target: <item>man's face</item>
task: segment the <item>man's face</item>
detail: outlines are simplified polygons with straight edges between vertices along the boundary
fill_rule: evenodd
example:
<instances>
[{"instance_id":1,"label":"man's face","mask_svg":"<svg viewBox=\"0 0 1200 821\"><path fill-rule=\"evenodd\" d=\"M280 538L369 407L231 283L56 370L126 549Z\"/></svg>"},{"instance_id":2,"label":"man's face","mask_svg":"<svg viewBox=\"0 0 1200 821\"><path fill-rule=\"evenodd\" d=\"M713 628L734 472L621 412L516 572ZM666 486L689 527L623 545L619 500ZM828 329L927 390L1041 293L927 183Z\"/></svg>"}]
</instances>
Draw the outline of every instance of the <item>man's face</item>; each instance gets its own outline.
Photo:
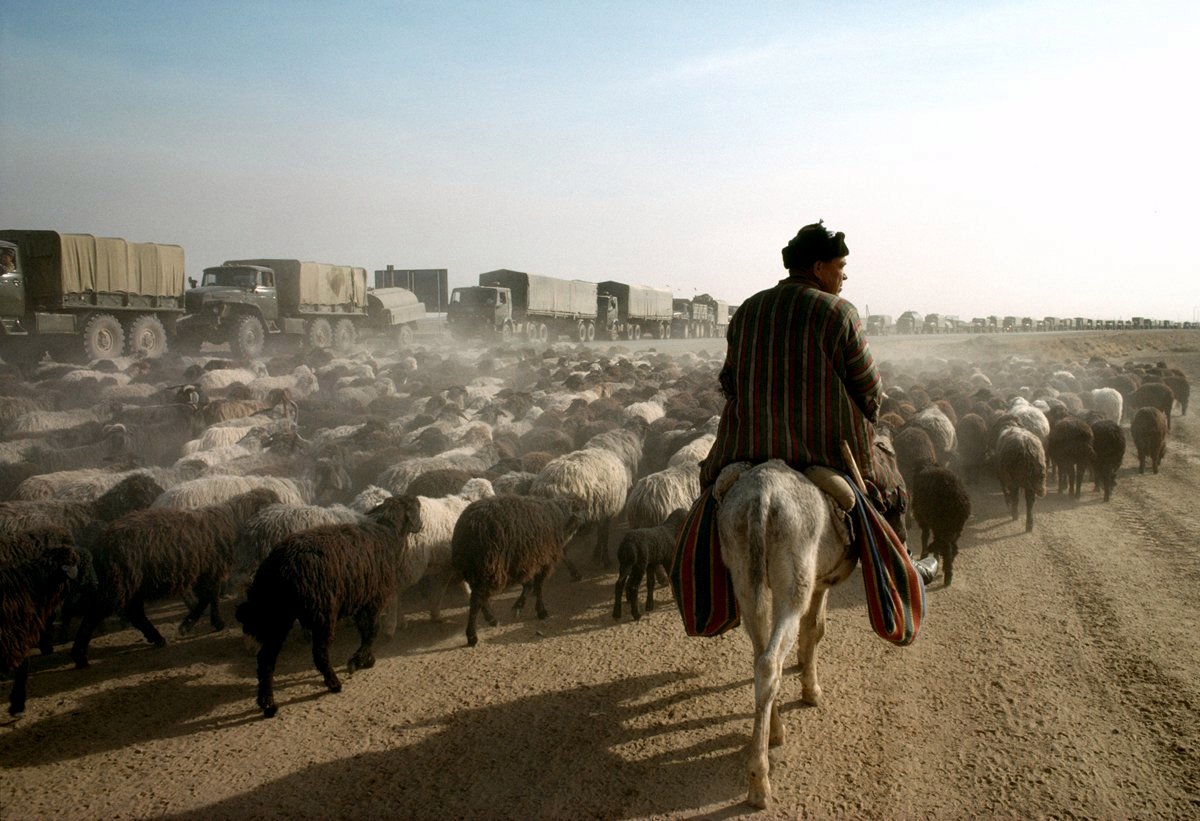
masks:
<instances>
[{"instance_id":1,"label":"man's face","mask_svg":"<svg viewBox=\"0 0 1200 821\"><path fill-rule=\"evenodd\" d=\"M814 266L813 271L814 277L820 285L822 290L831 294L839 294L842 289L842 285L847 278L845 273L846 257L840 257L827 261L818 261Z\"/></svg>"}]
</instances>

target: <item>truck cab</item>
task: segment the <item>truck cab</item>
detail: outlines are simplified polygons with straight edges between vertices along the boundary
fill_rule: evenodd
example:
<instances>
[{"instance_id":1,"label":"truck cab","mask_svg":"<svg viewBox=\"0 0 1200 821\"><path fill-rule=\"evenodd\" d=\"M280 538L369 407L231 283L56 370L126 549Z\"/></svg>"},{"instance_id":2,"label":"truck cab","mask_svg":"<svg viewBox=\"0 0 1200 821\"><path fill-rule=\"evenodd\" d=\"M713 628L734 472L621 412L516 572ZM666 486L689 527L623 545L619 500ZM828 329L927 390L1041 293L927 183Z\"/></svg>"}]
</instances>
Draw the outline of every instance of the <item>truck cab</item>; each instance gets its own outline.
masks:
<instances>
[{"instance_id":1,"label":"truck cab","mask_svg":"<svg viewBox=\"0 0 1200 821\"><path fill-rule=\"evenodd\" d=\"M447 309L447 323L452 334L461 338L466 338L490 331L511 337L513 325L513 310L511 289L497 286L469 286L452 289Z\"/></svg>"},{"instance_id":2,"label":"truck cab","mask_svg":"<svg viewBox=\"0 0 1200 821\"><path fill-rule=\"evenodd\" d=\"M0 325L4 334L25 333L21 321L26 312L25 284L19 260L19 248L13 243L0 241Z\"/></svg>"},{"instance_id":3,"label":"truck cab","mask_svg":"<svg viewBox=\"0 0 1200 821\"><path fill-rule=\"evenodd\" d=\"M240 265L223 265L204 269L200 284L188 290L185 296L185 309L188 317L215 312L220 316L226 315L238 305L255 311L267 322L277 321L279 314L275 276L273 269L258 266Z\"/></svg>"}]
</instances>

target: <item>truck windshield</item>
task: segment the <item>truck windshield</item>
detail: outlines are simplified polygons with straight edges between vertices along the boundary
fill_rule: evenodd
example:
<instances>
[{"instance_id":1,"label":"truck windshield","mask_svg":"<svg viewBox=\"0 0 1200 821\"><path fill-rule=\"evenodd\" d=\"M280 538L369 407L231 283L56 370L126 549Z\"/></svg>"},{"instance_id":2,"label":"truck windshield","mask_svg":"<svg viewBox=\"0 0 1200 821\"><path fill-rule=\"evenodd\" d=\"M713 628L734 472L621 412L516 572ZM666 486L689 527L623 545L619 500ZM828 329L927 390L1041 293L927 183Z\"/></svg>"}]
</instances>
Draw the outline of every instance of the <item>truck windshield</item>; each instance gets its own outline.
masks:
<instances>
[{"instance_id":1,"label":"truck windshield","mask_svg":"<svg viewBox=\"0 0 1200 821\"><path fill-rule=\"evenodd\" d=\"M209 285L232 286L246 288L254 288L257 283L256 273L253 269L220 267L204 269L203 285Z\"/></svg>"},{"instance_id":2,"label":"truck windshield","mask_svg":"<svg viewBox=\"0 0 1200 821\"><path fill-rule=\"evenodd\" d=\"M496 301L496 295L494 291L487 289L457 289L452 292L451 298L451 302L467 306L495 305Z\"/></svg>"},{"instance_id":3,"label":"truck windshield","mask_svg":"<svg viewBox=\"0 0 1200 821\"><path fill-rule=\"evenodd\" d=\"M0 246L0 275L5 274L16 272L16 256L13 248L6 246Z\"/></svg>"}]
</instances>

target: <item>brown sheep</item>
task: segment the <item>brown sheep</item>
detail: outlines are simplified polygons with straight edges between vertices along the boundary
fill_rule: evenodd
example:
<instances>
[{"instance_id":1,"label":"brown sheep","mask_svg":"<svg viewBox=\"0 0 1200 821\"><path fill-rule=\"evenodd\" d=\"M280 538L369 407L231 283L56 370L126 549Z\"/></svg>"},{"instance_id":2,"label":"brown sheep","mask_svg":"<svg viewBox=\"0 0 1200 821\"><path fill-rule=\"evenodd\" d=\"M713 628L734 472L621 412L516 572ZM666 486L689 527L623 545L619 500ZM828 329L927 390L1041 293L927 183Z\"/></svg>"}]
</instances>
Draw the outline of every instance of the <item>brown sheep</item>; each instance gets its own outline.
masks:
<instances>
[{"instance_id":1,"label":"brown sheep","mask_svg":"<svg viewBox=\"0 0 1200 821\"><path fill-rule=\"evenodd\" d=\"M1147 458L1151 461L1153 473L1157 474L1161 460L1165 457L1169 425L1166 415L1159 408L1143 407L1137 410L1131 423L1131 435L1137 450L1139 465L1139 474L1144 474Z\"/></svg>"},{"instance_id":2,"label":"brown sheep","mask_svg":"<svg viewBox=\"0 0 1200 821\"><path fill-rule=\"evenodd\" d=\"M87 651L91 636L101 619L115 612L123 612L151 643L163 647L167 642L145 615L145 602L193 591L197 601L178 629L185 635L208 608L213 629L221 630L225 626L219 615L220 585L230 577L235 561L235 552L241 524L265 506L281 501L274 491L259 487L216 505L194 510L152 508L127 514L109 525L96 542L93 558L98 581L98 585L70 652L78 668L88 667Z\"/></svg>"}]
</instances>

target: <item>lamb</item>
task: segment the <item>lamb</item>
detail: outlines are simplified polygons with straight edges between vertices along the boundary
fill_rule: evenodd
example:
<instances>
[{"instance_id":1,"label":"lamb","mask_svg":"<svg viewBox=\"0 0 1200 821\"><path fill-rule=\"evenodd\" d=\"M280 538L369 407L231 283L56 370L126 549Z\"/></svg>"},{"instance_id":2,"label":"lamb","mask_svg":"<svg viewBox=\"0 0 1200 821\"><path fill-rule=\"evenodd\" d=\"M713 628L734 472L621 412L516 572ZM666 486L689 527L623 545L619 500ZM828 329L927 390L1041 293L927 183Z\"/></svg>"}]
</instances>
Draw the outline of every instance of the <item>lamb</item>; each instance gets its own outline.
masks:
<instances>
[{"instance_id":1,"label":"lamb","mask_svg":"<svg viewBox=\"0 0 1200 821\"><path fill-rule=\"evenodd\" d=\"M44 634L54 613L66 595L72 580L78 577L80 557L71 546L69 533L61 528L33 531L16 536L0 536L0 553L28 556L21 561L11 564L0 564L0 671L15 674L9 701L9 714L16 719L24 714L30 665L28 658L30 648L38 644Z\"/></svg>"},{"instance_id":2,"label":"lamb","mask_svg":"<svg viewBox=\"0 0 1200 821\"><path fill-rule=\"evenodd\" d=\"M596 526L596 541L593 556L604 568L609 566L608 540L612 520L623 511L632 482L627 466L615 452L601 448L588 448L558 457L545 466L530 487L530 495L546 498L576 499L580 501L580 511L585 523ZM578 578L577 572L569 562L568 567L574 578Z\"/></svg>"},{"instance_id":3,"label":"lamb","mask_svg":"<svg viewBox=\"0 0 1200 821\"><path fill-rule=\"evenodd\" d=\"M213 506L195 510L162 509L155 507L127 514L109 525L96 542L93 556L99 585L80 626L71 653L77 668L88 667L87 650L93 632L101 619L117 611L123 612L151 643L161 647L167 642L145 615L145 602L193 591L197 601L179 627L180 635L186 635L207 608L212 626L217 632L225 627L219 613L219 590L232 572L237 536L243 523L262 508L280 501L276 493L260 487Z\"/></svg>"},{"instance_id":4,"label":"lamb","mask_svg":"<svg viewBox=\"0 0 1200 821\"><path fill-rule=\"evenodd\" d=\"M292 624L297 621L311 632L313 661L330 692L340 692L342 685L328 658L338 618L353 617L362 641L347 665L350 672L374 666L373 646L379 614L391 596L411 557L408 547L409 535L421 530L420 505L415 497L392 497L367 514L367 521L357 524L327 525L292 534L277 545L257 569L245 600L235 612L246 633L261 642L257 663L258 687L257 703L266 718L275 716L278 710L273 691L273 677L277 659Z\"/></svg>"},{"instance_id":5,"label":"lamb","mask_svg":"<svg viewBox=\"0 0 1200 821\"><path fill-rule=\"evenodd\" d=\"M1131 435L1138 453L1139 474L1144 474L1147 458L1151 461L1153 473L1157 474L1161 460L1165 457L1166 441L1169 434L1169 423L1166 415L1157 407L1139 407L1135 413L1131 425Z\"/></svg>"},{"instance_id":6,"label":"lamb","mask_svg":"<svg viewBox=\"0 0 1200 821\"><path fill-rule=\"evenodd\" d=\"M675 508L660 525L630 529L623 538L618 548L619 573L614 590L613 620L621 620L621 601L623 592L627 598L632 618L640 621L641 615L638 605L638 592L644 576L646 580L646 613L655 609L653 596L657 570L668 573L674 556L676 540L688 512L688 507Z\"/></svg>"},{"instance_id":7,"label":"lamb","mask_svg":"<svg viewBox=\"0 0 1200 821\"><path fill-rule=\"evenodd\" d=\"M1132 413L1144 407L1154 408L1159 410L1165 415L1168 431L1171 427L1171 419L1175 398L1171 388L1164 383L1156 382L1148 382L1138 387L1130 397L1129 408Z\"/></svg>"},{"instance_id":8,"label":"lamb","mask_svg":"<svg viewBox=\"0 0 1200 821\"><path fill-rule=\"evenodd\" d=\"M1020 492L1024 491L1026 506L1026 533L1033 530L1033 508L1035 497L1043 497L1046 492L1046 460L1042 442L1037 436L1019 425L1011 424L1000 431L996 449L996 468L1013 521L1017 520Z\"/></svg>"},{"instance_id":9,"label":"lamb","mask_svg":"<svg viewBox=\"0 0 1200 821\"><path fill-rule=\"evenodd\" d=\"M522 593L513 606L514 613L520 613L530 589L535 593L537 617L542 620L549 616L543 601L542 586L556 564L564 559L564 547L584 520L572 503L561 499L511 496L496 496L475 501L464 510L454 528L451 547L453 567L470 586L471 592L466 634L468 647L477 645L476 619L481 609L488 624L495 626L497 622L488 605L490 597L514 582L522 584Z\"/></svg>"},{"instance_id":10,"label":"lamb","mask_svg":"<svg viewBox=\"0 0 1200 821\"><path fill-rule=\"evenodd\" d=\"M1093 449L1095 454L1094 475L1097 488L1103 487L1105 503L1109 501L1116 482L1116 475L1122 463L1126 448L1125 434L1118 422L1107 419L1093 423Z\"/></svg>"},{"instance_id":11,"label":"lamb","mask_svg":"<svg viewBox=\"0 0 1200 821\"><path fill-rule=\"evenodd\" d=\"M1087 422L1077 417L1067 417L1055 423L1051 430L1046 443L1046 456L1054 465L1058 474L1058 491L1061 495L1065 489L1077 500L1080 496L1083 472L1086 468L1094 468L1095 456L1093 445L1093 432Z\"/></svg>"},{"instance_id":12,"label":"lamb","mask_svg":"<svg viewBox=\"0 0 1200 821\"><path fill-rule=\"evenodd\" d=\"M958 552L958 540L965 524L971 514L971 501L964 485L957 475L948 469L937 466L928 466L918 472L911 490L914 517L921 529L922 557L930 553L936 554L942 564L944 585L948 587L952 582L954 561Z\"/></svg>"}]
</instances>

